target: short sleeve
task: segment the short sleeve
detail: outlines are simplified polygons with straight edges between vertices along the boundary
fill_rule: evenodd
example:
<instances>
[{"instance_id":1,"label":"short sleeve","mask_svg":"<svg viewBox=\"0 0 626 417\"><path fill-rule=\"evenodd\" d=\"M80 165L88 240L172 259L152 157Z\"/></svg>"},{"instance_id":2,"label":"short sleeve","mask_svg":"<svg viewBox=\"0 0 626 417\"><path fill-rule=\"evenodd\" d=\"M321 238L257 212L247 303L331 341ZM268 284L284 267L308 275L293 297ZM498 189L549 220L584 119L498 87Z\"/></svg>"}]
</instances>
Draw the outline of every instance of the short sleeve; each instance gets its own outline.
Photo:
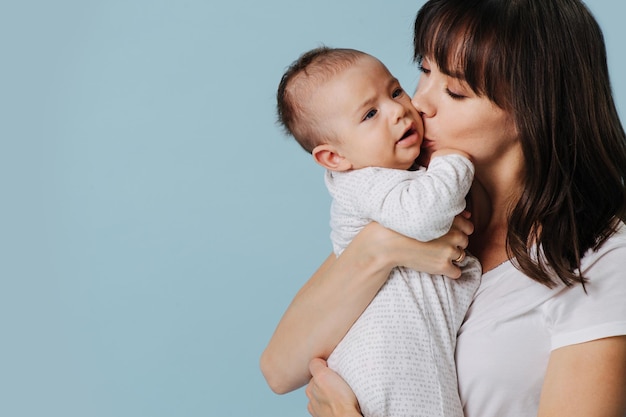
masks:
<instances>
[{"instance_id":1,"label":"short sleeve","mask_svg":"<svg viewBox=\"0 0 626 417\"><path fill-rule=\"evenodd\" d=\"M555 349L565 346L613 336L626 335L626 238L623 226L621 231L606 242L598 251L587 254L583 260L582 268L583 274L588 280L584 288L580 285L564 288L559 295L553 298L548 305L548 313L551 321L552 333L551 348Z\"/></svg>"}]
</instances>

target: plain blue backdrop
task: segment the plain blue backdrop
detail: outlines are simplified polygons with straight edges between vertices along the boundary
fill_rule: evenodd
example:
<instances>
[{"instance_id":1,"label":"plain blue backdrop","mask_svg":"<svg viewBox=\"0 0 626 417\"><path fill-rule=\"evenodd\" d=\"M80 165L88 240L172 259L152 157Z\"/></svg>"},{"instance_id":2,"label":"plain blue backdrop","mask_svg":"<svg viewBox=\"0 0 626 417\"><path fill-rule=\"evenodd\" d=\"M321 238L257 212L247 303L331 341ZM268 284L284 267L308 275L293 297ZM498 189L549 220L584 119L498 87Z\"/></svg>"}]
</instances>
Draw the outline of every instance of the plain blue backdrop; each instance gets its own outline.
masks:
<instances>
[{"instance_id":1,"label":"plain blue backdrop","mask_svg":"<svg viewBox=\"0 0 626 417\"><path fill-rule=\"evenodd\" d=\"M257 366L260 354L290 299L331 250L328 235L328 198L318 166L275 125L274 94L283 69L303 51L322 44L359 48L380 57L411 92L419 76L411 60L411 22L422 1L322 0L311 1L119 0L3 1L0 6L0 416L13 417L308 416L303 390L279 397L269 390ZM626 120L626 76L624 6L611 0L588 1L603 27L609 50L613 85L622 119Z\"/></svg>"}]
</instances>

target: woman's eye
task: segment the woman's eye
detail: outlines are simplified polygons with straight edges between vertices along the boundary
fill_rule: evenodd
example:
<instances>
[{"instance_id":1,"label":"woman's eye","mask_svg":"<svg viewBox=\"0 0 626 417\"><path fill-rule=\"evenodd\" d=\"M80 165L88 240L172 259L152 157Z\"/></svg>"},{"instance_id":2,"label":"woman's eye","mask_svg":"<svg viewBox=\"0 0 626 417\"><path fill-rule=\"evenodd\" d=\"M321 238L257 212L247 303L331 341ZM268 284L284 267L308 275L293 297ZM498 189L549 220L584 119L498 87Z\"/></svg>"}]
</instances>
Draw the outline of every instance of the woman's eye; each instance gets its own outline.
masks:
<instances>
[{"instance_id":1,"label":"woman's eye","mask_svg":"<svg viewBox=\"0 0 626 417\"><path fill-rule=\"evenodd\" d=\"M418 69L421 73L425 74L429 74L431 70L427 68L426 68L421 64L423 63L419 63L418 65Z\"/></svg>"},{"instance_id":2,"label":"woman's eye","mask_svg":"<svg viewBox=\"0 0 626 417\"><path fill-rule=\"evenodd\" d=\"M392 94L392 98L396 98L400 96L404 93L404 90L402 88L398 88L394 90Z\"/></svg>"},{"instance_id":3,"label":"woman's eye","mask_svg":"<svg viewBox=\"0 0 626 417\"><path fill-rule=\"evenodd\" d=\"M456 100L460 100L466 98L464 95L459 94L455 93L448 89L446 89L446 93L453 99Z\"/></svg>"},{"instance_id":4,"label":"woman's eye","mask_svg":"<svg viewBox=\"0 0 626 417\"><path fill-rule=\"evenodd\" d=\"M373 110L368 111L364 117L363 120L367 120L372 118L377 114L377 110L375 109L371 109Z\"/></svg>"}]
</instances>

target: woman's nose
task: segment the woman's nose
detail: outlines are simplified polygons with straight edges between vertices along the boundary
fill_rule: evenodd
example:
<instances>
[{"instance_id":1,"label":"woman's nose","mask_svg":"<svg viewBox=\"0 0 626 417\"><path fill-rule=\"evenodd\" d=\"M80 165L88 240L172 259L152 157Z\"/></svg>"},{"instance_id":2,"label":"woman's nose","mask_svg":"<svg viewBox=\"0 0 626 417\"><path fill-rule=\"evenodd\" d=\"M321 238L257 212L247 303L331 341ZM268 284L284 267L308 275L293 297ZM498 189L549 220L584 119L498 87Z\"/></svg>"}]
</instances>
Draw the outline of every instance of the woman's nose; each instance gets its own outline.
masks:
<instances>
[{"instance_id":1,"label":"woman's nose","mask_svg":"<svg viewBox=\"0 0 626 417\"><path fill-rule=\"evenodd\" d=\"M412 98L412 104L418 111L422 117L430 117L434 116L435 112L435 107L432 102L429 98L427 93L426 88L418 86Z\"/></svg>"}]
</instances>

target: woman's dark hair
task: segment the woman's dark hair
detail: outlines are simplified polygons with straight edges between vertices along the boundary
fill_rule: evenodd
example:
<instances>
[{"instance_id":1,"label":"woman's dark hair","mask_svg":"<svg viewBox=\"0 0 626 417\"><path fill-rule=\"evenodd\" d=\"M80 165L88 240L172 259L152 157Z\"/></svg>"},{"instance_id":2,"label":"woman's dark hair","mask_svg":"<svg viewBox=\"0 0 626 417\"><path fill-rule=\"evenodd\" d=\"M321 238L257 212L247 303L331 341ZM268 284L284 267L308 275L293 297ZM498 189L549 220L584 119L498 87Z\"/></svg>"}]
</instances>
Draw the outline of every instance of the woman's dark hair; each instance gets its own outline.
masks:
<instances>
[{"instance_id":1,"label":"woman's dark hair","mask_svg":"<svg viewBox=\"0 0 626 417\"><path fill-rule=\"evenodd\" d=\"M424 56L433 60L444 73L464 80L478 95L486 97L514 116L526 166L522 194L510 212L506 250L519 269L535 280L550 287L561 281L567 285L586 282L581 270L581 259L587 250L599 248L626 217L626 138L612 97L603 36L598 24L584 4L577 0L430 0L417 14L414 34L415 58L419 63Z\"/></svg>"}]
</instances>

